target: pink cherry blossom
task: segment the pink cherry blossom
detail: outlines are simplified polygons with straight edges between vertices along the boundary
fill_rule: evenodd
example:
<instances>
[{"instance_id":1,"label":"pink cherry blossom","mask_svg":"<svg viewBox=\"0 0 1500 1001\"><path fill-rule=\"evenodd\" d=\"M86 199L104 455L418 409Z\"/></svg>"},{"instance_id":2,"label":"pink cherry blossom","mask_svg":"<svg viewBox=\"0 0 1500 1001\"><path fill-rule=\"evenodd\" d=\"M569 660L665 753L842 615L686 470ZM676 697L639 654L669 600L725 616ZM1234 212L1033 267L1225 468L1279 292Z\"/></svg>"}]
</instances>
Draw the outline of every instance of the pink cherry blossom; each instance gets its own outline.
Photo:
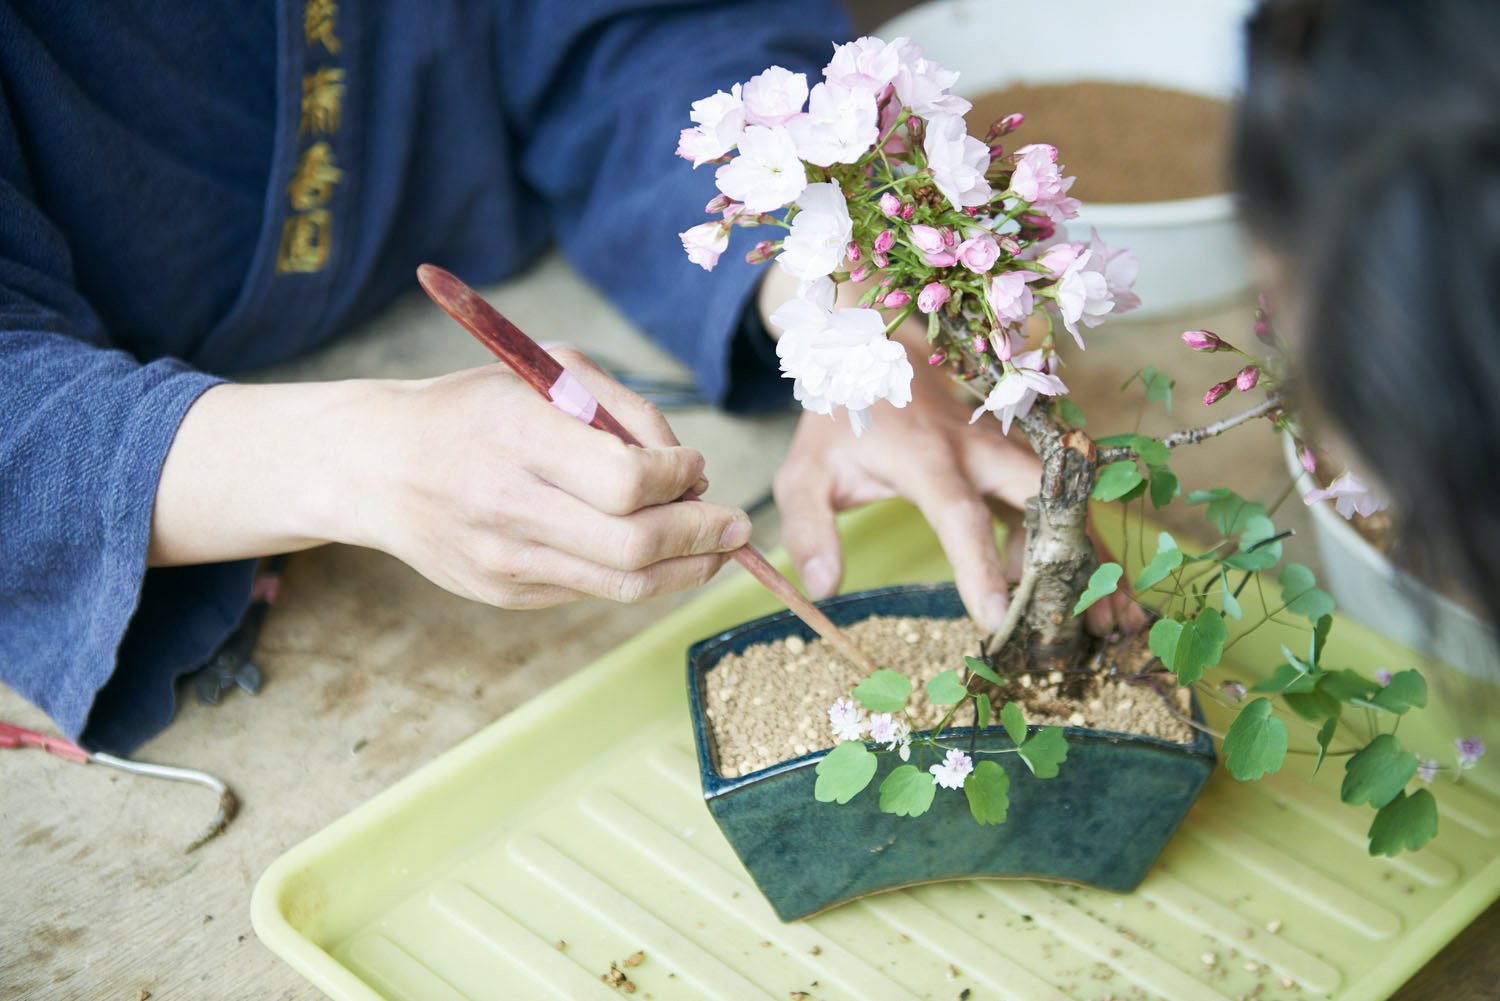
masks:
<instances>
[{"instance_id":1,"label":"pink cherry blossom","mask_svg":"<svg viewBox=\"0 0 1500 1001\"><path fill-rule=\"evenodd\" d=\"M1058 377L1043 370L1046 366L1042 350L1038 349L1018 356L1008 366L1005 374L992 389L981 406L973 412L970 423L974 423L986 412L992 412L1001 420L1004 433L1008 434L1013 420L1024 417L1028 413L1038 395L1054 396L1067 394L1067 388Z\"/></svg>"},{"instance_id":2,"label":"pink cherry blossom","mask_svg":"<svg viewBox=\"0 0 1500 1001\"><path fill-rule=\"evenodd\" d=\"M776 211L797 198L807 185L806 169L798 156L794 143L784 129L773 129L760 126L748 126L739 143L739 156L718 168L715 180L721 192L743 203L748 211L759 213Z\"/></svg>"},{"instance_id":3,"label":"pink cherry blossom","mask_svg":"<svg viewBox=\"0 0 1500 1001\"><path fill-rule=\"evenodd\" d=\"M894 80L895 91L902 104L930 123L932 119L942 117L960 117L972 108L971 102L948 92L960 75L922 57L920 47L908 43L900 49L901 63Z\"/></svg>"},{"instance_id":4,"label":"pink cherry blossom","mask_svg":"<svg viewBox=\"0 0 1500 1001\"><path fill-rule=\"evenodd\" d=\"M830 314L822 305L799 297L786 302L770 317L772 323L783 330L776 347L783 375L794 380L794 397L813 413L832 414L839 406L846 407L856 436L870 426L869 408L883 399L900 408L911 401L912 370L903 346L885 336L885 319L874 309L841 309Z\"/></svg>"},{"instance_id":5,"label":"pink cherry blossom","mask_svg":"<svg viewBox=\"0 0 1500 1001\"><path fill-rule=\"evenodd\" d=\"M1110 249L1099 236L1097 230L1091 230L1089 249L1092 256L1088 266L1104 276L1109 293L1113 301L1111 313L1122 313L1138 308L1142 301L1132 290L1139 271L1139 265L1133 251L1124 248L1116 250Z\"/></svg>"},{"instance_id":6,"label":"pink cherry blossom","mask_svg":"<svg viewBox=\"0 0 1500 1001\"><path fill-rule=\"evenodd\" d=\"M1237 374L1235 378L1236 388L1241 392L1248 392L1256 386L1259 380L1260 370L1258 365L1245 365Z\"/></svg>"},{"instance_id":7,"label":"pink cherry blossom","mask_svg":"<svg viewBox=\"0 0 1500 1001\"><path fill-rule=\"evenodd\" d=\"M742 91L746 120L748 124L772 127L785 124L800 113L809 95L807 80L804 74L792 72L780 66L772 66L747 82Z\"/></svg>"},{"instance_id":8,"label":"pink cherry blossom","mask_svg":"<svg viewBox=\"0 0 1500 1001\"><path fill-rule=\"evenodd\" d=\"M1352 471L1346 471L1324 488L1313 489L1303 495L1304 502L1309 505L1332 498L1337 512L1346 519L1352 518L1356 513L1365 518L1387 507L1388 503Z\"/></svg>"},{"instance_id":9,"label":"pink cherry blossom","mask_svg":"<svg viewBox=\"0 0 1500 1001\"><path fill-rule=\"evenodd\" d=\"M950 296L950 290L940 282L933 281L927 284L920 292L917 299L918 309L925 314L932 314L941 309L947 302Z\"/></svg>"},{"instance_id":10,"label":"pink cherry blossom","mask_svg":"<svg viewBox=\"0 0 1500 1001\"><path fill-rule=\"evenodd\" d=\"M937 785L949 789L959 789L963 787L966 778L973 770L974 766L971 758L960 750L950 749L942 763L932 765L928 770L935 778Z\"/></svg>"},{"instance_id":11,"label":"pink cherry blossom","mask_svg":"<svg viewBox=\"0 0 1500 1001\"><path fill-rule=\"evenodd\" d=\"M878 94L893 82L901 65L901 52L908 44L906 38L896 38L889 42L873 36L866 36L849 43L835 46L833 57L823 71L826 80L849 88L864 90L873 95Z\"/></svg>"},{"instance_id":12,"label":"pink cherry blossom","mask_svg":"<svg viewBox=\"0 0 1500 1001\"><path fill-rule=\"evenodd\" d=\"M682 245L690 261L711 272L718 262L720 256L727 248L730 228L722 223L709 222L695 226L679 234Z\"/></svg>"},{"instance_id":13,"label":"pink cherry blossom","mask_svg":"<svg viewBox=\"0 0 1500 1001\"><path fill-rule=\"evenodd\" d=\"M1033 296L1028 283L1038 277L1035 273L1024 271L1010 271L992 277L986 287L987 300L998 322L1004 325L1019 323L1032 313L1034 306Z\"/></svg>"},{"instance_id":14,"label":"pink cherry blossom","mask_svg":"<svg viewBox=\"0 0 1500 1001\"><path fill-rule=\"evenodd\" d=\"M1070 263L1056 282L1054 294L1064 325L1082 349L1084 345L1078 323L1091 327L1098 326L1115 306L1105 274L1090 265L1094 262L1094 252L1085 249Z\"/></svg>"},{"instance_id":15,"label":"pink cherry blossom","mask_svg":"<svg viewBox=\"0 0 1500 1001\"><path fill-rule=\"evenodd\" d=\"M827 710L834 738L840 741L862 740L865 728L863 712L853 700L847 697L841 697Z\"/></svg>"},{"instance_id":16,"label":"pink cherry blossom","mask_svg":"<svg viewBox=\"0 0 1500 1001\"><path fill-rule=\"evenodd\" d=\"M891 192L883 193L878 201L879 207L883 214L892 219L898 219L900 216L902 204L900 200Z\"/></svg>"},{"instance_id":17,"label":"pink cherry blossom","mask_svg":"<svg viewBox=\"0 0 1500 1001\"><path fill-rule=\"evenodd\" d=\"M785 270L804 282L827 275L841 267L852 235L852 223L845 197L837 183L821 182L808 185L797 198L798 211L792 220L777 263Z\"/></svg>"},{"instance_id":18,"label":"pink cherry blossom","mask_svg":"<svg viewBox=\"0 0 1500 1001\"><path fill-rule=\"evenodd\" d=\"M940 229L924 224L917 224L910 227L910 243L921 253L928 264L935 267L944 267L953 265L957 259Z\"/></svg>"},{"instance_id":19,"label":"pink cherry blossom","mask_svg":"<svg viewBox=\"0 0 1500 1001\"><path fill-rule=\"evenodd\" d=\"M910 304L912 300L910 295L907 291L900 289L895 289L886 293L881 297L880 304L888 308L901 308Z\"/></svg>"},{"instance_id":20,"label":"pink cherry blossom","mask_svg":"<svg viewBox=\"0 0 1500 1001\"><path fill-rule=\"evenodd\" d=\"M991 197L992 190L985 176L989 164L988 149L982 142L967 134L965 121L956 115L940 115L929 119L923 146L934 183L956 209L987 204Z\"/></svg>"},{"instance_id":21,"label":"pink cherry blossom","mask_svg":"<svg viewBox=\"0 0 1500 1001\"><path fill-rule=\"evenodd\" d=\"M1059 242L1045 248L1036 259L1037 263L1051 272L1056 276L1061 277L1084 250L1082 244L1070 242Z\"/></svg>"},{"instance_id":22,"label":"pink cherry blossom","mask_svg":"<svg viewBox=\"0 0 1500 1001\"><path fill-rule=\"evenodd\" d=\"M879 137L877 105L872 94L833 83L819 83L810 93L808 114L790 120L787 126L803 159L825 168L835 163L854 163L870 149Z\"/></svg>"},{"instance_id":23,"label":"pink cherry blossom","mask_svg":"<svg viewBox=\"0 0 1500 1001\"><path fill-rule=\"evenodd\" d=\"M1066 193L1071 185L1066 183L1057 162L1057 151L1055 147L1045 144L1029 144L1016 151L1017 160L1009 188L1017 197L1036 206L1059 201L1067 197Z\"/></svg>"},{"instance_id":24,"label":"pink cherry blossom","mask_svg":"<svg viewBox=\"0 0 1500 1001\"><path fill-rule=\"evenodd\" d=\"M736 83L729 94L720 91L710 97L693 102L690 117L698 126L681 132L677 154L692 161L695 168L705 162L722 157L737 145L745 127L745 112L740 85Z\"/></svg>"},{"instance_id":25,"label":"pink cherry blossom","mask_svg":"<svg viewBox=\"0 0 1500 1001\"><path fill-rule=\"evenodd\" d=\"M881 254L889 252L894 246L896 239L895 231L887 229L880 232L875 238L873 242L872 249L874 253Z\"/></svg>"},{"instance_id":26,"label":"pink cherry blossom","mask_svg":"<svg viewBox=\"0 0 1500 1001\"><path fill-rule=\"evenodd\" d=\"M986 274L992 269L999 257L1000 249L996 241L987 234L965 240L959 244L955 251L958 261L975 274Z\"/></svg>"}]
</instances>

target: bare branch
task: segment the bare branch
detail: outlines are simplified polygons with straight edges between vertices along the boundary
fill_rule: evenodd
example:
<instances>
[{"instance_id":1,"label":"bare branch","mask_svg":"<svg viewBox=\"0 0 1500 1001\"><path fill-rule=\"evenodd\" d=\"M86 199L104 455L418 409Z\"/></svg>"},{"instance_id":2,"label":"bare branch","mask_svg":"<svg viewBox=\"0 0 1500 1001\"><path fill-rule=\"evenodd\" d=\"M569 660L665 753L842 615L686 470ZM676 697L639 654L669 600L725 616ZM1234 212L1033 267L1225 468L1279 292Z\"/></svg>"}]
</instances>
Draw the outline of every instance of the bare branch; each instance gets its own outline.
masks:
<instances>
[{"instance_id":1,"label":"bare branch","mask_svg":"<svg viewBox=\"0 0 1500 1001\"><path fill-rule=\"evenodd\" d=\"M1186 444L1196 444L1260 417L1267 415L1281 408L1282 402L1281 394L1273 394L1255 407L1225 419L1206 426L1181 430L1159 439L1160 443L1170 449ZM1138 458L1138 452L1127 445L1100 449L1099 460L1101 465L1116 461Z\"/></svg>"}]
</instances>

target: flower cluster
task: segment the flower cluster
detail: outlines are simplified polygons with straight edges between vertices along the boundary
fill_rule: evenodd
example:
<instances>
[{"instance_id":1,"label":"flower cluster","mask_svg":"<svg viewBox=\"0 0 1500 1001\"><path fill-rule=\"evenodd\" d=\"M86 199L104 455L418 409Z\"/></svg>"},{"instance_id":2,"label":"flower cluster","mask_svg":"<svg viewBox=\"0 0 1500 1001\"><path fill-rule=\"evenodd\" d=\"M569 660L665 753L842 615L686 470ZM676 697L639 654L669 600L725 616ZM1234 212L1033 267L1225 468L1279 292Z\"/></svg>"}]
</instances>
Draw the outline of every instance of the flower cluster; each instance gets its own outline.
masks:
<instances>
[{"instance_id":1,"label":"flower cluster","mask_svg":"<svg viewBox=\"0 0 1500 1001\"><path fill-rule=\"evenodd\" d=\"M1011 114L992 124L984 141L969 134L963 116L972 106L952 91L958 75L927 59L914 43L868 37L837 47L819 82L777 66L694 104L677 152L696 167L715 163L719 195L705 209L717 217L680 234L688 259L710 271L718 264L734 227L773 225L787 230L779 241L761 241L745 255L752 264L772 259L800 283L800 294L770 317L781 333L777 355L799 401L818 414L846 408L857 434L869 426L871 407L883 400L899 408L910 401L913 372L903 347L887 337L912 315L927 316L932 364L952 363L985 399L974 418L991 412L1006 425L1027 414L1037 398L1066 395L1050 328L1055 318L1083 347L1083 330L1140 304L1131 289L1138 268L1130 252L1112 250L1099 241L1069 242L1062 226L1080 210L1054 146L1027 144L1009 152L996 141L1022 125L1023 115ZM1025 320L1040 311L1048 326L1034 346L1023 338ZM859 305L834 309L835 285L852 283ZM954 319L948 332L936 321L941 313Z\"/></svg>"}]
</instances>

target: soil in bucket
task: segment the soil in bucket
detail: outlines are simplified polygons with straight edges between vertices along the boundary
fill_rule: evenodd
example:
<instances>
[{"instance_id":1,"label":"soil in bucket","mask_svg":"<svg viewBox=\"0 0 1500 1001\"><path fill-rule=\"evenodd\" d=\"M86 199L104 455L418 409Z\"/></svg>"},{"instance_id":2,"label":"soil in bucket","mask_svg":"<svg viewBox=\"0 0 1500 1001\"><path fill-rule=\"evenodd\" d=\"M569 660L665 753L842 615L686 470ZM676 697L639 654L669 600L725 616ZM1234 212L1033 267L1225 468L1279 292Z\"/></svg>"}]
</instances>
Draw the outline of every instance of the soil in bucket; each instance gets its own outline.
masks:
<instances>
[{"instance_id":1,"label":"soil in bucket","mask_svg":"<svg viewBox=\"0 0 1500 1001\"><path fill-rule=\"evenodd\" d=\"M750 647L721 660L705 678L705 712L718 754L720 774L735 778L834 744L826 711L836 699L847 696L863 675L819 641L791 637ZM1151 685L1125 680L1144 672L1153 661L1143 634L1103 641L1089 663L1078 669L1090 676L1081 686L1078 677L1017 675L996 698L1018 701L1031 724L1054 724L1152 736L1179 743L1192 743L1188 690L1173 687L1165 697ZM969 619L876 616L846 628L852 639L882 667L900 671L913 679L915 692L910 702L913 730L927 730L939 723L948 708L929 704L922 686L942 671L962 669L964 654L977 655L984 633ZM966 707L951 725L972 726L972 710Z\"/></svg>"},{"instance_id":2,"label":"soil in bucket","mask_svg":"<svg viewBox=\"0 0 1500 1001\"><path fill-rule=\"evenodd\" d=\"M1065 176L1078 176L1070 195L1094 203L1138 203L1192 198L1222 193L1228 189L1228 156L1231 107L1228 102L1197 94L1140 84L1080 81L1059 84L1017 85L978 96L967 118L970 133L983 137L993 121L1016 111L1026 115L1019 132L1001 141L1011 150L1030 143L1048 143L1058 148Z\"/></svg>"}]
</instances>

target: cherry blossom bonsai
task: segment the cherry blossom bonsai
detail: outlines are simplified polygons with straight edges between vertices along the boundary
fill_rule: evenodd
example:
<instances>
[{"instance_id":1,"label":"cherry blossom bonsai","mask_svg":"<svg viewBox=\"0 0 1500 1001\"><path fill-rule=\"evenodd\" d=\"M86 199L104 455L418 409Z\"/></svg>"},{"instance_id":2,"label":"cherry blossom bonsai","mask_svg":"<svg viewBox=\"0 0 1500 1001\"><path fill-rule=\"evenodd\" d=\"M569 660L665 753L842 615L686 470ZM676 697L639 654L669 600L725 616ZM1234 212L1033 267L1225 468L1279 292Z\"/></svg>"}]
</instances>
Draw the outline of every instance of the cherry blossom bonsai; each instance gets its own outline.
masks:
<instances>
[{"instance_id":1,"label":"cherry blossom bonsai","mask_svg":"<svg viewBox=\"0 0 1500 1001\"><path fill-rule=\"evenodd\" d=\"M878 754L897 754L902 762L879 785L879 809L912 817L926 812L942 789L961 789L981 825L1005 818L1009 781L1001 768L944 736L961 710L981 729L997 718L1014 744L988 753L1017 753L1038 779L1056 775L1069 751L1060 727L1029 728L1019 705L995 698L1016 675L1071 670L1087 660L1081 612L1126 583L1122 562L1101 559L1089 536L1090 503L1162 508L1183 492L1171 467L1173 451L1259 419L1287 430L1281 363L1273 352L1257 356L1206 330L1183 333L1186 348L1234 359L1204 403L1259 392L1259 401L1218 422L1156 438L1133 433L1091 438L1080 409L1070 401L1056 344L1061 335L1083 347L1087 331L1140 303L1131 288L1137 268L1131 252L1068 237L1065 226L1079 211L1057 149L1045 144L1002 145L1025 121L1019 112L994 121L983 139L969 135L963 117L970 103L951 91L957 77L903 40L863 39L837 47L819 83L777 67L695 103L677 152L696 167L714 164L720 194L705 208L712 218L680 234L690 260L711 271L737 227L784 230L747 251L751 263L773 262L800 282L800 292L772 315L781 367L804 408L825 415L844 410L856 433L878 434L877 404L909 405L913 367L892 332L910 320L925 320L930 366L944 366L976 403L973 418L1017 427L1042 462L1038 491L1025 508L1025 566L1006 621L979 655L926 683L927 701L952 707L937 728L914 734L905 713L914 685L904 674L877 669L828 711L835 746L817 765L816 799L847 804L873 781ZM1470 766L1483 744L1461 740L1452 766L1404 749L1394 732L1400 716L1427 703L1426 682L1415 669L1373 677L1322 663L1334 605L1305 566L1283 561L1283 539L1266 507L1221 487L1187 493L1185 503L1202 507L1220 539L1206 548L1187 546L1163 531L1130 585L1157 614L1147 636L1154 663L1141 682L1195 686L1238 711L1221 742L1225 766L1237 779L1252 780L1281 769L1289 749L1288 717L1312 723L1314 771L1332 754L1346 759L1342 800L1374 808L1368 847L1372 855L1419 848L1437 833L1437 808L1427 785L1439 771ZM1299 621L1307 636L1249 690L1237 680L1210 687L1202 679L1234 644L1228 622L1242 619L1241 589L1276 574L1265 620ZM1147 366L1133 378L1149 400L1170 406L1173 380ZM858 292L856 305L835 309L836 290L845 284ZM934 760L910 763L916 750Z\"/></svg>"}]
</instances>

